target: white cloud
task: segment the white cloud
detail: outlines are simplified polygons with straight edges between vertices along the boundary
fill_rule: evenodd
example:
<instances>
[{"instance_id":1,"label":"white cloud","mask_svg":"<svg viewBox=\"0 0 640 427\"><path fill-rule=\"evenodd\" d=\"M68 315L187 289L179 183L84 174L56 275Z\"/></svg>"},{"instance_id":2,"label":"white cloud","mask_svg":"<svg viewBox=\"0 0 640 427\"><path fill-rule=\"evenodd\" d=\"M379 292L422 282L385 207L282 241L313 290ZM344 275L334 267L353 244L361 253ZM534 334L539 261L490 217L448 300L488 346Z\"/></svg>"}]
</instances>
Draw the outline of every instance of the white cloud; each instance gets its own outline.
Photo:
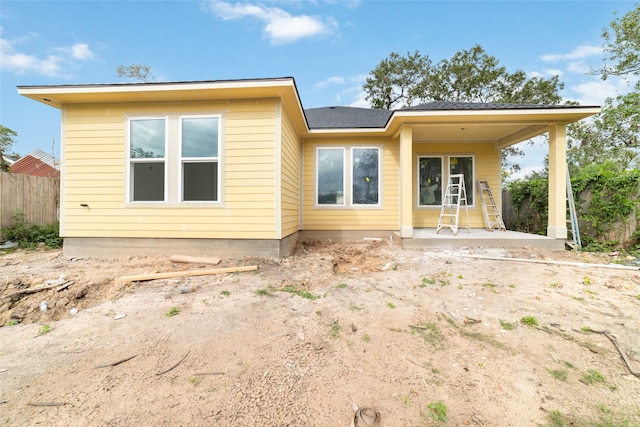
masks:
<instances>
[{"instance_id":1,"label":"white cloud","mask_svg":"<svg viewBox=\"0 0 640 427\"><path fill-rule=\"evenodd\" d=\"M234 3L214 0L209 3L209 8L215 15L224 20L232 20L248 18L257 19L265 23L264 32L272 44L282 44L294 42L301 39L331 34L337 29L338 23L332 18L324 18L315 16L303 15L294 16L280 8L268 7L261 5Z\"/></svg>"},{"instance_id":2,"label":"white cloud","mask_svg":"<svg viewBox=\"0 0 640 427\"><path fill-rule=\"evenodd\" d=\"M75 43L70 49L72 58L80 60L87 60L91 59L95 56L93 52L89 48L88 44L82 43Z\"/></svg>"},{"instance_id":3,"label":"white cloud","mask_svg":"<svg viewBox=\"0 0 640 427\"><path fill-rule=\"evenodd\" d=\"M582 105L603 105L606 98L611 97L615 97L618 93L618 87L617 87L609 81L595 80L579 84L570 88L574 92L578 95L576 100Z\"/></svg>"},{"instance_id":4,"label":"white cloud","mask_svg":"<svg viewBox=\"0 0 640 427\"><path fill-rule=\"evenodd\" d=\"M556 76L562 77L564 73L564 71L560 69L546 69L545 68L544 73L546 76Z\"/></svg>"},{"instance_id":5,"label":"white cloud","mask_svg":"<svg viewBox=\"0 0 640 427\"><path fill-rule=\"evenodd\" d=\"M62 67L62 65L72 63L76 60L87 60L95 57L87 44L79 43L69 47L60 47L53 50L57 53L43 57L18 51L17 46L22 42L18 39L12 41L0 37L0 69L22 74L26 72L32 72L51 77L60 75Z\"/></svg>"},{"instance_id":6,"label":"white cloud","mask_svg":"<svg viewBox=\"0 0 640 427\"><path fill-rule=\"evenodd\" d=\"M341 85L345 83L345 79L343 77L337 76L333 76L315 84L314 87L315 88L319 89L323 89L328 87L337 85Z\"/></svg>"},{"instance_id":7,"label":"white cloud","mask_svg":"<svg viewBox=\"0 0 640 427\"><path fill-rule=\"evenodd\" d=\"M579 46L569 53L557 54L546 54L539 57L542 61L547 62L572 61L584 59L588 57L602 55L602 48L598 46Z\"/></svg>"}]
</instances>

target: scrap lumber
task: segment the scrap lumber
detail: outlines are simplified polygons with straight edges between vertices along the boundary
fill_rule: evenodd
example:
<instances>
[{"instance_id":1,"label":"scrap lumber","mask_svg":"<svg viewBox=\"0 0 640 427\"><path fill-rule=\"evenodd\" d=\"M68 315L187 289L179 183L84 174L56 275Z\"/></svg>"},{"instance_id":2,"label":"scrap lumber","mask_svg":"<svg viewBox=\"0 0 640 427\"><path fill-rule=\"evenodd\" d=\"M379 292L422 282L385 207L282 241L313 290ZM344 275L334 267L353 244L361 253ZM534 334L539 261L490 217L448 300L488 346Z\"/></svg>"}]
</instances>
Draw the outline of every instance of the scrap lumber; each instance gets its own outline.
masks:
<instances>
[{"instance_id":1,"label":"scrap lumber","mask_svg":"<svg viewBox=\"0 0 640 427\"><path fill-rule=\"evenodd\" d=\"M205 270L190 270L173 272L157 273L123 276L116 279L117 282L123 282L146 281L160 279L180 277L184 277L208 275L239 272L254 271L258 269L258 265L252 265L250 266L231 267Z\"/></svg>"},{"instance_id":2,"label":"scrap lumber","mask_svg":"<svg viewBox=\"0 0 640 427\"><path fill-rule=\"evenodd\" d=\"M65 282L31 288L27 288L2 296L2 298L13 298L25 294L31 294L55 288L59 288L56 290L60 291L66 288L74 283L73 281L65 281Z\"/></svg>"},{"instance_id":3,"label":"scrap lumber","mask_svg":"<svg viewBox=\"0 0 640 427\"><path fill-rule=\"evenodd\" d=\"M198 257L182 255L174 255L169 258L170 262L185 263L190 263L207 264L216 265L220 263L221 259L217 257Z\"/></svg>"}]
</instances>

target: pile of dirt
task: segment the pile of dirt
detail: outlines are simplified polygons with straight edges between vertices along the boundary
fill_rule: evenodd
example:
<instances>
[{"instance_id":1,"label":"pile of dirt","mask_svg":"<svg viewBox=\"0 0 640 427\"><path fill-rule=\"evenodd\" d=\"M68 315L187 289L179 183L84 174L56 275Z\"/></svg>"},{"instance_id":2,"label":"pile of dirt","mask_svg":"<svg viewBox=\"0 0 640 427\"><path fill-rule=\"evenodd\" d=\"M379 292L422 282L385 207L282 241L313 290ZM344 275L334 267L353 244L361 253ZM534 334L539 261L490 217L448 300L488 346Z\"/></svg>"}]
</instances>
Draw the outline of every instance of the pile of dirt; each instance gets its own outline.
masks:
<instances>
[{"instance_id":1,"label":"pile of dirt","mask_svg":"<svg viewBox=\"0 0 640 427\"><path fill-rule=\"evenodd\" d=\"M349 426L354 419L354 405L371 408L379 414L378 426L474 425L479 426L593 425L640 426L640 379L630 371L640 369L640 271L608 264L619 260L617 256L521 249L407 250L387 242L332 242L307 240L299 242L292 256L283 259L223 258L219 268L257 265L256 271L173 278L130 283L116 279L126 275L206 269L212 266L171 262L167 257L131 257L124 259L65 258L60 251L14 252L0 257L0 425L94 425Z\"/></svg>"}]
</instances>

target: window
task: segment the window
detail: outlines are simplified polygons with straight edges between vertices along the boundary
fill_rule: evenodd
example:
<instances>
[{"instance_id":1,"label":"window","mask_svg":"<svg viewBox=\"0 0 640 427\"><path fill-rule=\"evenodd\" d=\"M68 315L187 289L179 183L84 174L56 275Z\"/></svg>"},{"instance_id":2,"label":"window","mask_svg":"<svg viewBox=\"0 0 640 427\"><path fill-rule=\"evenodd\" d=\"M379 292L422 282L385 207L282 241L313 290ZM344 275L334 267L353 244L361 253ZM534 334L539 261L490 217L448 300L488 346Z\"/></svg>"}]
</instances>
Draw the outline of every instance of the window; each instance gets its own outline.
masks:
<instances>
[{"instance_id":1,"label":"window","mask_svg":"<svg viewBox=\"0 0 640 427\"><path fill-rule=\"evenodd\" d=\"M182 118L181 129L181 157L182 179L182 201L217 201L219 181L218 176L218 150L219 144L218 117L192 117Z\"/></svg>"},{"instance_id":2,"label":"window","mask_svg":"<svg viewBox=\"0 0 640 427\"><path fill-rule=\"evenodd\" d=\"M128 120L129 138L128 160L129 188L128 202L162 202L172 204L187 202L221 202L221 127L222 115L181 116L171 115L164 117L135 117Z\"/></svg>"},{"instance_id":3,"label":"window","mask_svg":"<svg viewBox=\"0 0 640 427\"><path fill-rule=\"evenodd\" d=\"M466 194L466 199L467 205L473 205L474 201L473 194L474 196L474 190L473 183L475 183L473 169L473 157L468 156L466 157L449 157L449 170L450 174L464 174L464 179Z\"/></svg>"},{"instance_id":4,"label":"window","mask_svg":"<svg viewBox=\"0 0 640 427\"><path fill-rule=\"evenodd\" d=\"M419 156L418 161L418 206L422 207L437 206L442 206L442 201L450 175L455 174L463 174L467 201L467 205L473 205L474 199L474 158L471 156L443 156L437 157ZM445 161L448 163L448 170L443 170L443 165Z\"/></svg>"},{"instance_id":5,"label":"window","mask_svg":"<svg viewBox=\"0 0 640 427\"><path fill-rule=\"evenodd\" d=\"M165 201L165 171L166 123L165 119L137 119L129 121L129 128L130 142L129 146L131 194L131 201Z\"/></svg>"},{"instance_id":6,"label":"window","mask_svg":"<svg viewBox=\"0 0 640 427\"><path fill-rule=\"evenodd\" d=\"M368 147L336 148L318 148L316 152L316 192L317 196L316 201L318 205L350 206L378 206L380 202L380 149ZM348 187L349 191L345 191Z\"/></svg>"},{"instance_id":7,"label":"window","mask_svg":"<svg viewBox=\"0 0 640 427\"><path fill-rule=\"evenodd\" d=\"M442 204L443 189L442 168L442 157L421 157L418 159L419 177L419 206L438 206Z\"/></svg>"}]
</instances>

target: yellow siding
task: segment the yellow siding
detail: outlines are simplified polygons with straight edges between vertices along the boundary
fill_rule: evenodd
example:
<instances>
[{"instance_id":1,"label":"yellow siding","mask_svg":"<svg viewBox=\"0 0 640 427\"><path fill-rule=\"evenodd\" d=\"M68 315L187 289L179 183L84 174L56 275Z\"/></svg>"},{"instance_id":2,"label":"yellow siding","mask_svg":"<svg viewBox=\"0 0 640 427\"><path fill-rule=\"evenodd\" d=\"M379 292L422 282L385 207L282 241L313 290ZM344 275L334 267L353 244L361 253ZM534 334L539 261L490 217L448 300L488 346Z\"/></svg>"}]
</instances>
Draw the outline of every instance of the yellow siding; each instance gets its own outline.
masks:
<instances>
[{"instance_id":1,"label":"yellow siding","mask_svg":"<svg viewBox=\"0 0 640 427\"><path fill-rule=\"evenodd\" d=\"M281 207L281 236L282 238L296 232L300 229L300 177L300 139L296 132L291 117L283 107L282 116L281 141L281 198L280 203Z\"/></svg>"},{"instance_id":2,"label":"yellow siding","mask_svg":"<svg viewBox=\"0 0 640 427\"><path fill-rule=\"evenodd\" d=\"M399 226L399 182L398 178L399 164L399 151L397 141L390 139L361 138L345 139L323 139L318 138L304 140L303 167L304 172L303 187L303 230L397 230ZM382 165L381 172L382 187L380 207L354 208L331 208L315 206L315 148L322 146L328 147L353 146L381 146Z\"/></svg>"},{"instance_id":3,"label":"yellow siding","mask_svg":"<svg viewBox=\"0 0 640 427\"><path fill-rule=\"evenodd\" d=\"M260 100L225 100L205 102L154 102L135 104L98 104L65 106L63 115L65 186L63 190L65 203L62 212L65 225L64 237L137 237L160 238L278 238L275 225L276 207L275 203L276 103L274 99ZM222 114L223 150L222 198L224 203L222 207L178 205L161 205L157 207L128 206L126 199L126 173L127 169L126 142L127 116L156 115L186 115L190 114Z\"/></svg>"},{"instance_id":4,"label":"yellow siding","mask_svg":"<svg viewBox=\"0 0 640 427\"><path fill-rule=\"evenodd\" d=\"M500 151L494 148L492 143L427 143L423 144L414 144L413 149L415 160L413 164L413 184L414 188L413 195L413 227L437 227L441 207L417 208L417 188L418 184L417 171L417 156L422 155L446 156L451 155L474 155L475 180L473 189L466 188L467 193L474 192L474 206L468 207L471 228L484 228L484 220L482 208L479 196L476 190L477 180L487 180L498 205L501 206L500 176L501 164ZM460 224L464 224L467 220L461 209ZM449 167L444 163L443 168Z\"/></svg>"}]
</instances>

